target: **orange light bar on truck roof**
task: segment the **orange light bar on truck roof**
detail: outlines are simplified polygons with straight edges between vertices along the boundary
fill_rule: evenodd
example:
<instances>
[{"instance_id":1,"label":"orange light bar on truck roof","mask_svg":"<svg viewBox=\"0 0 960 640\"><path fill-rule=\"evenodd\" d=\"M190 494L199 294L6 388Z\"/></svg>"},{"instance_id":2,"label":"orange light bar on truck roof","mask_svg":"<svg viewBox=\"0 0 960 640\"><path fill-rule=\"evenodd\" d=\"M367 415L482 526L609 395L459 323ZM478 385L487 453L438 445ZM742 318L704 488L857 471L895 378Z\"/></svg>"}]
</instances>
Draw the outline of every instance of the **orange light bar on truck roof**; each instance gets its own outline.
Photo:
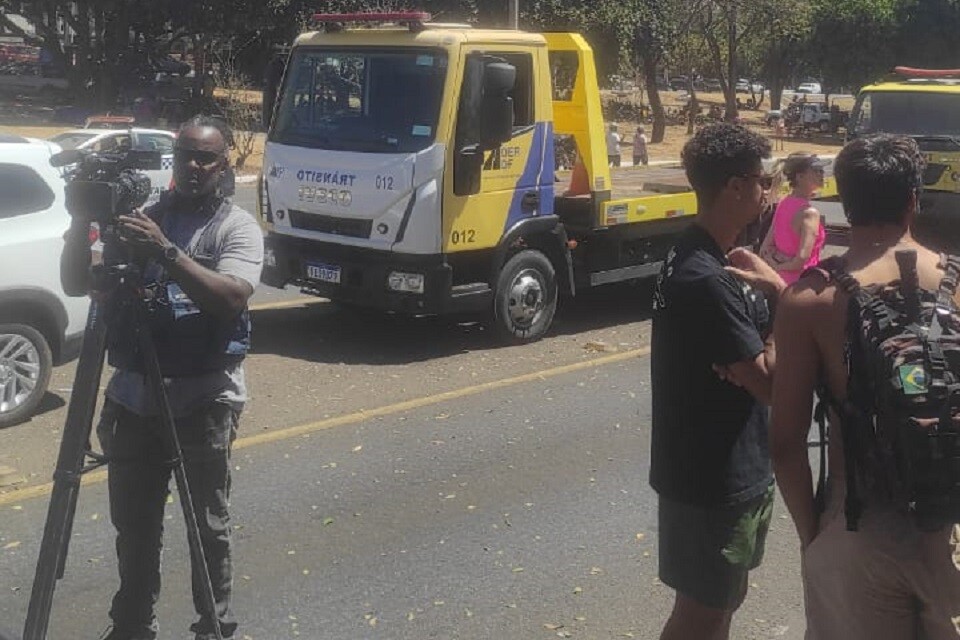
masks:
<instances>
[{"instance_id":1,"label":"orange light bar on truck roof","mask_svg":"<svg viewBox=\"0 0 960 640\"><path fill-rule=\"evenodd\" d=\"M942 78L955 78L960 77L960 69L922 69L903 66L898 66L894 68L894 73L898 75L910 78L927 78L931 79Z\"/></svg>"},{"instance_id":2,"label":"orange light bar on truck roof","mask_svg":"<svg viewBox=\"0 0 960 640\"><path fill-rule=\"evenodd\" d=\"M427 12L359 12L357 13L320 13L313 15L313 20L317 22L328 23L364 22L421 24L432 20L432 15Z\"/></svg>"}]
</instances>

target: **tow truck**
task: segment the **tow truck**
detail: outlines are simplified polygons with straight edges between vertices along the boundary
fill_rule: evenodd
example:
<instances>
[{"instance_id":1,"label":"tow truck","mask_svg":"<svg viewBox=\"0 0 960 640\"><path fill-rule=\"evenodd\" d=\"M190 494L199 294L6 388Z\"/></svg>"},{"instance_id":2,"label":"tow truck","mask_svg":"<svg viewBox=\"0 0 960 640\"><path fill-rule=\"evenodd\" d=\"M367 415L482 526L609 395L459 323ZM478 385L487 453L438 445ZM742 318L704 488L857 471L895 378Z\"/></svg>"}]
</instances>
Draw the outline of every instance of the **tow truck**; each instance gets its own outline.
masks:
<instances>
[{"instance_id":1,"label":"tow truck","mask_svg":"<svg viewBox=\"0 0 960 640\"><path fill-rule=\"evenodd\" d=\"M859 93L848 126L848 139L878 133L906 134L916 140L927 161L924 192L921 201L921 212L914 230L919 239L941 250L955 252L960 248L960 69L921 69L899 66L879 82L863 87Z\"/></svg>"},{"instance_id":2,"label":"tow truck","mask_svg":"<svg viewBox=\"0 0 960 640\"><path fill-rule=\"evenodd\" d=\"M550 328L560 296L611 283L654 276L678 233L692 222L697 203L679 167L666 175L625 169L612 176L607 157L601 99L592 50L582 36L574 33L529 33L431 22L429 13L399 13L319 14L313 17L318 28L296 39L280 78L265 91L265 121L269 123L263 166L258 185L258 214L267 239L263 282L274 287L294 286L345 305L409 314L488 314L495 328L509 341L536 341ZM557 135L574 142L580 160L570 187L557 183L554 150Z\"/></svg>"}]
</instances>

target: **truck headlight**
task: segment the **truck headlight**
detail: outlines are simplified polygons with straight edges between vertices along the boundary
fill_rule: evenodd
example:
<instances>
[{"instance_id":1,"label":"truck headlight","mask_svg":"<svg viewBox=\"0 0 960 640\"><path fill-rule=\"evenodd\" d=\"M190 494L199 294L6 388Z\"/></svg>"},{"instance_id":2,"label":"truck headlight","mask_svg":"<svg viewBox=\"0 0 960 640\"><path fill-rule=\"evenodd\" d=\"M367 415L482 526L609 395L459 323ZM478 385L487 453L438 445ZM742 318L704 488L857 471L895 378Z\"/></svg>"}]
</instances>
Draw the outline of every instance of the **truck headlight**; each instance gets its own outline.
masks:
<instances>
[{"instance_id":1,"label":"truck headlight","mask_svg":"<svg viewBox=\"0 0 960 640\"><path fill-rule=\"evenodd\" d=\"M420 294L424 293L424 274L397 272L394 271L389 274L387 282L390 290L394 291Z\"/></svg>"}]
</instances>

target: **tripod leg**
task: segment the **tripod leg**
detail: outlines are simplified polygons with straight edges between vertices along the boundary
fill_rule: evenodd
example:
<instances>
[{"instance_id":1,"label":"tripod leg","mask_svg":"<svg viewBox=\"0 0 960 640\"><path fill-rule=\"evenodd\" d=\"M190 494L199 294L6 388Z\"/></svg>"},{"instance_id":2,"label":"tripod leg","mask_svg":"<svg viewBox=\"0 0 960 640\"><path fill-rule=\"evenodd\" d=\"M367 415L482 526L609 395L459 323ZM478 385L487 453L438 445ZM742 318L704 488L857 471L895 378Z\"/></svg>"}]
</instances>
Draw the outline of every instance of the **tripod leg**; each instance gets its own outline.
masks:
<instances>
[{"instance_id":1,"label":"tripod leg","mask_svg":"<svg viewBox=\"0 0 960 640\"><path fill-rule=\"evenodd\" d=\"M106 325L102 316L104 310L99 302L95 300L91 303L76 376L72 390L54 480L24 631L24 640L46 640L56 581L64 576L65 565L75 514L80 485L99 389L105 353Z\"/></svg>"},{"instance_id":2,"label":"tripod leg","mask_svg":"<svg viewBox=\"0 0 960 640\"><path fill-rule=\"evenodd\" d=\"M138 332L140 345L147 373L148 382L155 395L162 423L162 429L168 455L173 462L173 470L181 506L186 524L188 543L193 563L199 569L202 585L201 600L206 613L213 626L214 633L217 640L223 640L208 566L207 564L185 468L182 452L173 417L165 390L154 345L149 331L142 327ZM142 322L141 327L147 326Z\"/></svg>"}]
</instances>

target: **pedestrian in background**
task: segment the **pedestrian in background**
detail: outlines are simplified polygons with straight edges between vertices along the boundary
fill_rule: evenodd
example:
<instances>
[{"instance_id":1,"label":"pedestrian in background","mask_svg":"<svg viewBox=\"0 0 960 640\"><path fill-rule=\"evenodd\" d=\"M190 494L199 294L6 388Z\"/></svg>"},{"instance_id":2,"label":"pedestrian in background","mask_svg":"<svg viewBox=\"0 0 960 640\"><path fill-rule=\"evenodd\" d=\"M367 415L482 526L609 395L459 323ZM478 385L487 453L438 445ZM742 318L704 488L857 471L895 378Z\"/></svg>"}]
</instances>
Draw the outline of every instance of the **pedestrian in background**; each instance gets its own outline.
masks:
<instances>
[{"instance_id":1,"label":"pedestrian in background","mask_svg":"<svg viewBox=\"0 0 960 640\"><path fill-rule=\"evenodd\" d=\"M608 154L608 164L612 167L621 167L621 151L620 146L622 141L622 137L618 132L618 127L616 123L611 123L608 127L606 138L606 142Z\"/></svg>"},{"instance_id":2,"label":"pedestrian in background","mask_svg":"<svg viewBox=\"0 0 960 640\"><path fill-rule=\"evenodd\" d=\"M738 265L750 254L740 248L730 253L739 234L763 212L773 179L764 172L762 161L771 154L769 141L739 125L719 123L704 127L684 146L682 157L687 176L697 196L698 216L669 252L657 281L654 306L651 367L653 419L650 483L659 496L659 578L676 592L675 604L660 640L727 639L733 614L741 606L747 592L748 572L760 565L772 510L774 492L767 437L767 404L770 400L774 359L768 303L764 293L747 286L728 271L732 261Z\"/></svg>"},{"instance_id":3,"label":"pedestrian in background","mask_svg":"<svg viewBox=\"0 0 960 640\"><path fill-rule=\"evenodd\" d=\"M781 169L791 188L791 193L780 201L773 216L773 220L760 249L760 254L780 275L788 285L796 281L805 270L817 265L826 239L825 228L819 211L811 205L811 199L824 184L825 169L826 163L815 155L803 153L793 153L784 161Z\"/></svg>"},{"instance_id":4,"label":"pedestrian in background","mask_svg":"<svg viewBox=\"0 0 960 640\"><path fill-rule=\"evenodd\" d=\"M639 125L633 138L633 165L638 166L642 165L647 166L649 161L647 145L648 141L645 132L644 125Z\"/></svg>"}]
</instances>

